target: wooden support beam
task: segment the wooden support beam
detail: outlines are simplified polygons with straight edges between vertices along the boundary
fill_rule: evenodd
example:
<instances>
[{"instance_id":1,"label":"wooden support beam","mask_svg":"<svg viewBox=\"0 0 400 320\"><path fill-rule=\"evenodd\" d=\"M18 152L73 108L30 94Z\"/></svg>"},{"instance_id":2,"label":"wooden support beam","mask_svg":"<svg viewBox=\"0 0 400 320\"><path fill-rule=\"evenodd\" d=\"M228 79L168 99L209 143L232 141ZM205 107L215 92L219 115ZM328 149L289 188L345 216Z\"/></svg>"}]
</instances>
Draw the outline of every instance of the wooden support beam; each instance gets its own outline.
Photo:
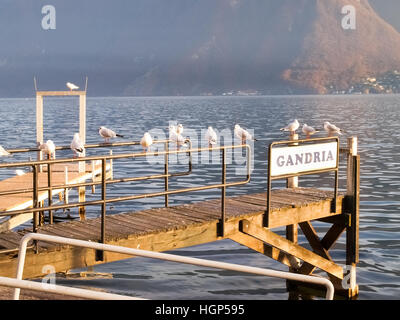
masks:
<instances>
[{"instance_id":1,"label":"wooden support beam","mask_svg":"<svg viewBox=\"0 0 400 320\"><path fill-rule=\"evenodd\" d=\"M287 254L278 249L271 246L251 236L241 232L239 232L229 236L230 239L257 252L258 252L290 267L295 267L291 262Z\"/></svg>"},{"instance_id":2,"label":"wooden support beam","mask_svg":"<svg viewBox=\"0 0 400 320\"><path fill-rule=\"evenodd\" d=\"M325 235L320 242L321 247L319 251L326 252L326 256L331 260L330 256L329 256L328 252L333 246L345 229L345 225L339 224L334 224L328 231ZM299 269L298 272L302 274L310 274L315 270L315 266L305 262Z\"/></svg>"},{"instance_id":3,"label":"wooden support beam","mask_svg":"<svg viewBox=\"0 0 400 320\"><path fill-rule=\"evenodd\" d=\"M338 266L333 262L322 257L313 252L302 247L274 233L268 229L260 227L252 223L247 220L241 220L241 231L254 237L276 248L296 257L317 267L335 276L336 278L343 279L343 271L342 267Z\"/></svg>"}]
</instances>

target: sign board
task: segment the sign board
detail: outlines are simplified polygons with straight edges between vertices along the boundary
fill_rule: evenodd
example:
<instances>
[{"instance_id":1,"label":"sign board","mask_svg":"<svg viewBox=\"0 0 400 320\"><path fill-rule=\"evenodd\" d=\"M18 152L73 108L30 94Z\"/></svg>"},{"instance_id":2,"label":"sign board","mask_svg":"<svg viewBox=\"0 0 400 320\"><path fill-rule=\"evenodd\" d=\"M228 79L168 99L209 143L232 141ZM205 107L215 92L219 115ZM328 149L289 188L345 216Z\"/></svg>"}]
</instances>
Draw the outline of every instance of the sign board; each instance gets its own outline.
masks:
<instances>
[{"instance_id":1,"label":"sign board","mask_svg":"<svg viewBox=\"0 0 400 320\"><path fill-rule=\"evenodd\" d=\"M271 156L270 160L271 172L271 177L275 177L294 174L298 174L327 169L334 169L337 167L338 159L338 141L333 142L310 144L306 145L281 147L271 148Z\"/></svg>"}]
</instances>

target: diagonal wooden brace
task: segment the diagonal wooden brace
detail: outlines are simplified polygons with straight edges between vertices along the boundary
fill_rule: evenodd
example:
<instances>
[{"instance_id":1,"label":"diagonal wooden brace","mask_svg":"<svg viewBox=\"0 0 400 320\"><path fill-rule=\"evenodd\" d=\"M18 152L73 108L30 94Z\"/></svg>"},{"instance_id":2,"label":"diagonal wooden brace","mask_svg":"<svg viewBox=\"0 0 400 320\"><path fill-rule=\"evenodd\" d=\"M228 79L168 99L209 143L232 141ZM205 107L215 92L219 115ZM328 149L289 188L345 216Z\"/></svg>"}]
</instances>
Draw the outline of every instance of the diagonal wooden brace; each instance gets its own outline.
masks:
<instances>
[{"instance_id":1,"label":"diagonal wooden brace","mask_svg":"<svg viewBox=\"0 0 400 320\"><path fill-rule=\"evenodd\" d=\"M242 220L240 224L240 231L258 239L274 247L298 258L303 261L321 269L336 277L336 278L343 279L343 268L339 266L332 261L328 260L313 252L298 245L287 239L276 234L268 229L258 226L251 222L247 220Z\"/></svg>"}]
</instances>

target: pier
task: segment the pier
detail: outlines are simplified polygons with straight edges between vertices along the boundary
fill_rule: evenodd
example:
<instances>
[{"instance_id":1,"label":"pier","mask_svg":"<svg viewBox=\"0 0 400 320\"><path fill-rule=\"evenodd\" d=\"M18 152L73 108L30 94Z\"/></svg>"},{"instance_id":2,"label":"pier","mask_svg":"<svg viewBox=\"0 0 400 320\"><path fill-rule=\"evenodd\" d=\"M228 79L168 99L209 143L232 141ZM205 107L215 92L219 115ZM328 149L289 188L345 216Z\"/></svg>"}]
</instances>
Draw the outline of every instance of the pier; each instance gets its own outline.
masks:
<instances>
[{"instance_id":1,"label":"pier","mask_svg":"<svg viewBox=\"0 0 400 320\"><path fill-rule=\"evenodd\" d=\"M191 160L192 153L208 151L212 148L191 148L180 150L169 148L169 141L154 141L166 146L159 152L110 154L73 159L37 160L24 163L3 163L0 167L32 166L34 173L40 166L47 167L69 165L79 162L92 163L96 161L100 164L100 176L88 182L78 182L67 185L54 179L58 171L44 170L43 175L50 173L53 184L38 187L39 174L31 174L33 188L29 189L33 203L31 208L0 212L0 216L14 216L30 214L33 221L33 228L16 231L10 230L0 233L0 276L15 277L19 241L27 233L34 232L160 252L226 239L230 239L255 251L265 255L287 266L291 272L310 275L317 269L324 271L335 286L336 293L349 298L357 296L358 288L355 282L355 273L358 260L359 180L359 157L354 137L348 140L348 147L339 149L339 140L335 138L297 140L296 145L336 142L338 154L344 155L347 165L347 192L339 192L337 187L339 156L334 167L308 171L302 174L312 174L334 171L335 175L332 191L313 188L301 188L297 186L275 189L271 185L273 179L297 179L302 173L273 176L268 170L268 192L227 197L226 188L247 184L251 180L250 167L251 149L249 145L238 145L215 147L221 153L221 183L170 190L168 181L177 176L190 175L194 169ZM42 266L50 263L58 272L129 258L125 255L39 241L31 243L26 258L26 265L23 278L43 277ZM165 160L163 172L148 176L116 178L107 175L107 164L119 158L162 156ZM100 185L101 195L99 200L79 201L72 203L39 205L39 191L47 193L51 190L63 190L67 188L86 188ZM59 222L39 223L38 215L56 210L90 205L99 206L101 214L98 218ZM164 183L164 188L160 192L107 197L107 185L160 178ZM160 208L107 215L106 204L150 197L164 197L165 205ZM226 150L237 148L245 149L247 154L247 176L241 180L233 180L226 176ZM219 199L203 201L174 206L169 206L168 195L219 188L221 193ZM336 263L330 255L329 251L344 232L346 233L346 266ZM189 157L188 171L171 173L168 168L168 155L183 153ZM315 220L331 225L326 235L320 238L312 224ZM298 244L298 230L302 231L309 243L311 250ZM345 271L351 272L350 285L343 287L343 281L348 275ZM278 235L273 229L286 227L286 236ZM290 288L304 286L296 282L287 282ZM293 141L285 141L285 145L292 145ZM110 147L120 144L109 144Z\"/></svg>"},{"instance_id":2,"label":"pier","mask_svg":"<svg viewBox=\"0 0 400 320\"><path fill-rule=\"evenodd\" d=\"M268 170L264 171L267 179L265 192L227 197L227 188L243 186L251 181L252 148L244 142L237 145L215 146L193 148L190 139L186 140L187 148L178 148L169 140L154 140L153 145L158 145L157 151L135 152L112 153L112 148L140 145L140 141L129 141L114 143L86 144L86 91L36 91L37 144L43 143L43 96L79 96L79 132L86 149L97 148L107 151L88 157L85 152L77 158L45 159L39 147L7 150L10 154L21 153L37 153L37 159L26 161L7 161L0 164L0 170L29 168L29 172L0 181L0 277L15 277L20 241L29 232L158 252L167 251L227 239L234 241L287 266L290 272L311 276L317 269L324 272L335 287L335 293L349 299L357 296L356 269L359 258L359 184L360 158L357 152L357 137L348 138L346 146L341 146L338 137L318 138L299 140L297 134L291 135L290 140L276 141L270 144L265 154ZM43 266L50 264L59 272L130 258L124 254L34 240L29 243L23 277L27 279L44 276ZM211 184L197 185L171 189L170 181L177 177L190 176L196 169L192 162L192 154L212 151L219 153L221 180ZM133 176L129 170L121 177L113 177L115 160L152 157L163 159L162 170L146 176ZM147 193L144 187L142 193L111 197L107 192L107 186L128 183L139 183L149 180L161 180L163 186L158 192ZM161 196L164 200L164 206L151 209L112 214L107 213L107 205ZM170 206L169 196L192 192L213 190L220 194L217 199ZM228 177L227 153L236 149L247 154L243 177ZM333 177L323 178L333 182L331 190L299 187L299 180L306 175L319 175L333 172ZM330 252L343 233L346 237L345 249L346 261L339 263L334 261ZM53 214L56 210L68 210L76 207L80 219L60 222L54 221ZM187 157L187 168L183 171L171 172L169 166L171 155L183 155ZM346 190L339 191L339 160L345 162ZM321 238L312 224L317 221L328 225L328 231ZM100 216L96 218L87 218L85 213L88 206L96 206ZM101 191L94 200L87 200L85 196L88 187L94 191L97 186ZM304 290L303 283L287 280L288 289ZM298 241L299 230L303 233L308 243L307 247L300 245ZM272 183L276 180L286 180L286 188L276 188ZM32 220L32 227L15 230L15 226ZM77 190L77 201L71 202L68 195L71 190ZM67 150L70 146L57 146L55 150ZM58 196L59 202L52 201Z\"/></svg>"}]
</instances>

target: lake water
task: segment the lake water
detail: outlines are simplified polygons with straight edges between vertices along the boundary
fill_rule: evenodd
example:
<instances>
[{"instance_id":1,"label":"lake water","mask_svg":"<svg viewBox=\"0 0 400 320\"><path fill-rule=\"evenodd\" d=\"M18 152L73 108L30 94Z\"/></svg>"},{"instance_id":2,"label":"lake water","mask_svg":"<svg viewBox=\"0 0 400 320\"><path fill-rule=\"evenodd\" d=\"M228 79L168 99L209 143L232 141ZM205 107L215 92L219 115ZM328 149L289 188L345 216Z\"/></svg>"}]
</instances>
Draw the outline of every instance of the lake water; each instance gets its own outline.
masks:
<instances>
[{"instance_id":1,"label":"lake water","mask_svg":"<svg viewBox=\"0 0 400 320\"><path fill-rule=\"evenodd\" d=\"M114 129L125 136L124 140L139 140L146 130L159 135L166 134L169 121L177 121L185 126L184 136L189 133L192 138L210 125L220 131L229 132L237 122L253 130L259 141L254 143L254 166L251 183L243 187L228 189L228 195L266 191L267 147L270 142L287 138L279 129L295 118L304 123L320 128L325 120L334 123L346 131L340 141L344 145L348 136L358 136L361 159L360 248L360 262L357 268L357 280L360 290L359 299L400 299L400 154L400 96L394 95L376 96L277 96L255 97L166 97L144 98L87 98L87 143L97 143L102 141L97 131L100 124ZM91 288L152 299L289 299L284 280L241 274L233 272L165 262L141 258L134 258L95 267L96 272L108 273L112 277L69 279L57 278L57 283ZM0 144L6 148L31 147L35 145L35 99L0 99L0 111L3 122L3 133L0 137ZM287 267L237 244L229 240L176 250L172 252L182 255L286 271ZM52 139L56 145L69 145L74 132L78 132L78 98L50 99L45 99L44 132L45 140ZM194 186L220 181L220 165L213 163L208 164L198 159L191 176L171 179L171 187ZM145 159L115 162L115 177L160 172L160 165L147 163ZM162 181L155 181L112 186L106 192L111 196L155 191L163 188ZM108 214L154 207L163 205L163 197L118 204L108 207ZM219 192L208 191L170 196L171 205L219 197ZM312 176L300 178L300 186L330 187L333 180ZM345 254L343 250L345 239L344 233L331 253L334 260L340 264L345 265ZM235 158L229 166L229 176L235 178L235 169L241 167L240 160ZM170 166L172 170L182 171L186 169L184 155L177 164ZM97 217L100 209L91 206L88 210L88 217ZM327 225L315 223L316 231L326 232ZM130 150L141 150L137 146L123 149L114 149L114 153ZM345 188L344 169L339 184L341 189ZM57 157L72 156L69 151L57 153ZM99 196L98 189L94 195L88 192L87 199L93 199ZM11 171L0 172L2 178L12 175ZM299 243L306 242L299 231ZM90 155L106 150L88 151ZM282 183L276 182L273 187L279 187ZM324 136L323 132L315 136ZM15 159L27 159L20 156Z\"/></svg>"}]
</instances>

